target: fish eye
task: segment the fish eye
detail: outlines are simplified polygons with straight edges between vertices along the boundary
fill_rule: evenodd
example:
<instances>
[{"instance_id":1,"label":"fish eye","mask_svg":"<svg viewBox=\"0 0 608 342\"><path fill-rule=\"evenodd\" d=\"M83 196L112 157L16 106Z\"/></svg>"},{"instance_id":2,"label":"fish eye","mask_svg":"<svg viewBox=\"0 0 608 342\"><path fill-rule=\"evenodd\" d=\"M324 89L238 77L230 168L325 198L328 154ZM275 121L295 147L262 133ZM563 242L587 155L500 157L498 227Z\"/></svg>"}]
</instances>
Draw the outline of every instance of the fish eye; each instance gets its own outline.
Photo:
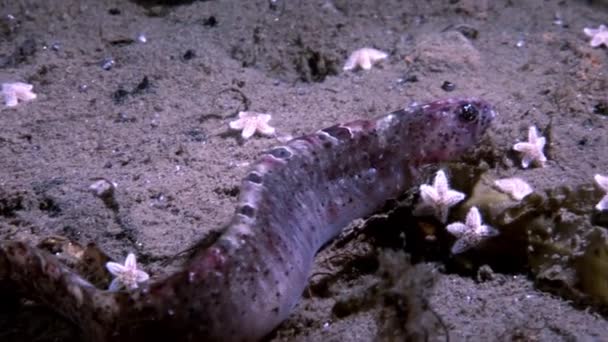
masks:
<instances>
[{"instance_id":1,"label":"fish eye","mask_svg":"<svg viewBox=\"0 0 608 342\"><path fill-rule=\"evenodd\" d=\"M477 119L479 115L479 112L475 105L471 104L472 103L468 103L461 106L459 112L459 118L463 120L464 121L469 122L473 121Z\"/></svg>"}]
</instances>

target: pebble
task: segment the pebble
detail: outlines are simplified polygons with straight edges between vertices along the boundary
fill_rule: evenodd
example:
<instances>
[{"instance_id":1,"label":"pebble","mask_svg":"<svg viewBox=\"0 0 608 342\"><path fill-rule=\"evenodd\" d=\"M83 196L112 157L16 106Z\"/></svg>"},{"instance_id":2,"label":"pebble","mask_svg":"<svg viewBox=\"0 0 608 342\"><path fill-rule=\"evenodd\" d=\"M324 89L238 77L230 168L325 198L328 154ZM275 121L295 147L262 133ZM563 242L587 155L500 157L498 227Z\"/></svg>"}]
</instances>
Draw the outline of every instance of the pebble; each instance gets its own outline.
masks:
<instances>
[{"instance_id":1,"label":"pebble","mask_svg":"<svg viewBox=\"0 0 608 342\"><path fill-rule=\"evenodd\" d=\"M102 69L107 70L109 70L114 66L115 62L112 58L107 58L103 60L102 59L101 65Z\"/></svg>"},{"instance_id":2,"label":"pebble","mask_svg":"<svg viewBox=\"0 0 608 342\"><path fill-rule=\"evenodd\" d=\"M454 83L448 81L444 81L442 85L441 84L441 89L447 92L451 92L451 91L455 90L456 86Z\"/></svg>"},{"instance_id":3,"label":"pebble","mask_svg":"<svg viewBox=\"0 0 608 342\"><path fill-rule=\"evenodd\" d=\"M104 179L101 179L96 181L89 186L89 189L95 196L100 198L111 197L113 194L115 186L114 184Z\"/></svg>"}]
</instances>

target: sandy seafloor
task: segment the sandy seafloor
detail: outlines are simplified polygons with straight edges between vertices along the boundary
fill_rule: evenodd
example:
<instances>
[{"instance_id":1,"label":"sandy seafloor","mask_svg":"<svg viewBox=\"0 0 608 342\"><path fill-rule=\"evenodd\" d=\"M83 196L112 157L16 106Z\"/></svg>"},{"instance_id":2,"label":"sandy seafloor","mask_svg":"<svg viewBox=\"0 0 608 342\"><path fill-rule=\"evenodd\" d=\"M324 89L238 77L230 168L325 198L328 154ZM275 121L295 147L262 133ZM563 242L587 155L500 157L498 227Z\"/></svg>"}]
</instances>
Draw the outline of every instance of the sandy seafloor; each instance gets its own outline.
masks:
<instances>
[{"instance_id":1,"label":"sandy seafloor","mask_svg":"<svg viewBox=\"0 0 608 342\"><path fill-rule=\"evenodd\" d=\"M173 6L132 1L83 1L2 0L0 10L0 81L31 82L39 98L14 108L0 108L0 238L37 242L48 236L62 236L83 243L94 241L115 260L122 260L129 251L135 251L143 267L157 280L184 260L173 257L228 221L234 209L240 179L261 151L279 143L276 139L257 136L241 144L237 134L227 134L227 124L238 111L246 109L270 114L279 135L298 135L355 118L370 118L410 104L448 97L479 96L493 103L501 113L487 134L496 154L504 157L495 165L498 176L518 175L540 189L554 185L591 183L594 174L608 172L608 118L606 114L608 49L591 47L582 29L608 23L608 4L601 1L472 1L362 1L358 0L290 1L193 1ZM425 300L444 324L451 341L515 340L520 341L596 341L608 339L606 319L592 308L582 307L556 294L539 290L524 270L506 273L494 272L488 280L447 270L440 261L424 263L436 279ZM373 282L377 275L363 266L344 273L344 259L357 260L358 247L356 242L330 246L319 255L314 273L337 275L322 295L309 290L289 319L268 338L272 341L370 341L382 334L382 305L338 314L334 303ZM28 301L16 306L0 306L0 341L80 341L77 329L51 311ZM525 139L530 124L550 133L546 150L549 160L545 168L520 169L517 155L509 152L514 142ZM369 71L345 72L341 68L350 51L367 46L387 51L391 56ZM120 219L86 188L98 177L115 182ZM436 325L427 331L430 340L445 340L445 331ZM440 87L447 80L456 88L448 93ZM110 57L115 62L108 71L100 66Z\"/></svg>"}]
</instances>

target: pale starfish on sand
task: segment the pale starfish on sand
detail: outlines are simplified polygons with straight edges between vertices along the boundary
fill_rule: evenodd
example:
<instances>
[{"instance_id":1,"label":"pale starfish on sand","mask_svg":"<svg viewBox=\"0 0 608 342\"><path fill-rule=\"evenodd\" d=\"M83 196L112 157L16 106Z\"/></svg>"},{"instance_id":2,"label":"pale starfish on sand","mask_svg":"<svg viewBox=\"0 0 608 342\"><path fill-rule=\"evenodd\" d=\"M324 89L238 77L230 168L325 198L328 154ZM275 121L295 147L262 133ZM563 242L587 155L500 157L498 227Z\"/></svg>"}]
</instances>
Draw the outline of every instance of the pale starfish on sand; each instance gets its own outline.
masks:
<instances>
[{"instance_id":1,"label":"pale starfish on sand","mask_svg":"<svg viewBox=\"0 0 608 342\"><path fill-rule=\"evenodd\" d=\"M145 272L137 268L136 256L132 253L129 253L125 261L124 265L116 262L107 262L106 267L111 274L116 277L112 281L109 287L109 291L115 291L124 287L131 291L138 288L138 284L145 282L149 279L149 275Z\"/></svg>"},{"instance_id":2,"label":"pale starfish on sand","mask_svg":"<svg viewBox=\"0 0 608 342\"><path fill-rule=\"evenodd\" d=\"M604 25L599 25L598 29L588 28L584 28L583 32L589 37L591 37L590 45L593 47L598 47L602 45L608 47L608 28Z\"/></svg>"},{"instance_id":3,"label":"pale starfish on sand","mask_svg":"<svg viewBox=\"0 0 608 342\"><path fill-rule=\"evenodd\" d=\"M513 147L514 150L522 153L522 159L521 163L523 168L527 168L533 163L540 166L540 167L544 167L545 163L548 160L544 154L543 150L546 143L546 138L538 135L537 130L535 126L530 126L528 132L528 141L524 142L516 143Z\"/></svg>"},{"instance_id":4,"label":"pale starfish on sand","mask_svg":"<svg viewBox=\"0 0 608 342\"><path fill-rule=\"evenodd\" d=\"M447 178L443 170L438 170L434 179L433 185L424 184L420 186L420 191L421 203L415 208L414 213L415 216L420 216L428 214L431 214L444 224L447 220L449 208L462 201L466 197L463 193L450 189Z\"/></svg>"},{"instance_id":5,"label":"pale starfish on sand","mask_svg":"<svg viewBox=\"0 0 608 342\"><path fill-rule=\"evenodd\" d=\"M15 82L11 83L3 83L2 86L1 91L4 98L5 104L8 107L14 107L18 105L19 101L29 101L35 99L37 95L32 91L33 85L21 82Z\"/></svg>"},{"instance_id":6,"label":"pale starfish on sand","mask_svg":"<svg viewBox=\"0 0 608 342\"><path fill-rule=\"evenodd\" d=\"M269 125L268 122L272 119L270 114L259 113L255 112L246 111L244 112L239 112L238 115L239 118L229 123L229 127L234 130L240 130L242 131L241 135L243 139L247 139L254 135L257 132L264 135L271 136L275 134L275 128Z\"/></svg>"},{"instance_id":7,"label":"pale starfish on sand","mask_svg":"<svg viewBox=\"0 0 608 342\"><path fill-rule=\"evenodd\" d=\"M460 222L456 222L448 225L446 228L450 233L459 239L454 244L451 249L452 254L459 254L477 246L484 240L490 237L498 235L499 232L495 229L489 226L482 224L481 215L477 207L473 206L467 214L465 223Z\"/></svg>"},{"instance_id":8,"label":"pale starfish on sand","mask_svg":"<svg viewBox=\"0 0 608 342\"><path fill-rule=\"evenodd\" d=\"M354 51L348 58L344 65L343 70L348 71L354 70L358 68L365 70L371 69L373 64L388 57L388 53L372 48L365 47Z\"/></svg>"}]
</instances>

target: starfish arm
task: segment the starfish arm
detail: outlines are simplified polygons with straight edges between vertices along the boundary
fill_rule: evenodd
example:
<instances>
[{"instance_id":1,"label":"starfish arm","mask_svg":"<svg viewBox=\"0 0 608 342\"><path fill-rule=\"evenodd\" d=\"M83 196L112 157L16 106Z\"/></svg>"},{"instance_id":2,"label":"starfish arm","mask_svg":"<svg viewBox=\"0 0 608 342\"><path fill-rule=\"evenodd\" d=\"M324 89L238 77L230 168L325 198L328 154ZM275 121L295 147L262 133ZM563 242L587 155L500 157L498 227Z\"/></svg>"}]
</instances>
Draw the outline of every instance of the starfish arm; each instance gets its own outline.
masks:
<instances>
[{"instance_id":1,"label":"starfish arm","mask_svg":"<svg viewBox=\"0 0 608 342\"><path fill-rule=\"evenodd\" d=\"M597 47L603 44L604 42L600 34L595 34L590 42L590 45L593 47Z\"/></svg>"},{"instance_id":2,"label":"starfish arm","mask_svg":"<svg viewBox=\"0 0 608 342\"><path fill-rule=\"evenodd\" d=\"M448 232L457 237L460 237L464 235L471 228L466 225L460 222L454 222L456 223L449 224L446 228Z\"/></svg>"},{"instance_id":3,"label":"starfish arm","mask_svg":"<svg viewBox=\"0 0 608 342\"><path fill-rule=\"evenodd\" d=\"M17 97L24 101L29 101L34 99L38 96L37 95L29 90L22 90L24 91L20 91L17 93Z\"/></svg>"},{"instance_id":4,"label":"starfish arm","mask_svg":"<svg viewBox=\"0 0 608 342\"><path fill-rule=\"evenodd\" d=\"M244 111L240 111L238 114L239 119L247 120L247 119L255 116L255 114L254 112Z\"/></svg>"},{"instance_id":5,"label":"starfish arm","mask_svg":"<svg viewBox=\"0 0 608 342\"><path fill-rule=\"evenodd\" d=\"M536 140L535 144L539 150L539 151L543 152L542 151L546 143L546 138L544 137L540 137Z\"/></svg>"},{"instance_id":6,"label":"starfish arm","mask_svg":"<svg viewBox=\"0 0 608 342\"><path fill-rule=\"evenodd\" d=\"M137 264L135 254L131 253L129 253L126 258L125 261L125 265L124 263L125 268L130 269L128 270L133 270L137 269Z\"/></svg>"},{"instance_id":7,"label":"starfish arm","mask_svg":"<svg viewBox=\"0 0 608 342\"><path fill-rule=\"evenodd\" d=\"M112 274L112 275L117 276L125 272L126 270L125 266L119 263L113 262L107 262L106 265L107 270Z\"/></svg>"},{"instance_id":8,"label":"starfish arm","mask_svg":"<svg viewBox=\"0 0 608 342\"><path fill-rule=\"evenodd\" d=\"M256 125L249 123L249 124L245 126L243 130L241 135L243 139L248 139L254 135L256 131Z\"/></svg>"},{"instance_id":9,"label":"starfish arm","mask_svg":"<svg viewBox=\"0 0 608 342\"><path fill-rule=\"evenodd\" d=\"M260 121L260 122L267 123L271 120L271 115L269 114L258 114L256 118L256 119Z\"/></svg>"},{"instance_id":10,"label":"starfish arm","mask_svg":"<svg viewBox=\"0 0 608 342\"><path fill-rule=\"evenodd\" d=\"M535 126L530 126L528 132L528 141L529 143L533 143L537 141L539 138L537 130Z\"/></svg>"},{"instance_id":11,"label":"starfish arm","mask_svg":"<svg viewBox=\"0 0 608 342\"><path fill-rule=\"evenodd\" d=\"M592 37L596 35L599 31L599 29L585 28L583 30L584 34L588 36L588 37Z\"/></svg>"},{"instance_id":12,"label":"starfish arm","mask_svg":"<svg viewBox=\"0 0 608 342\"><path fill-rule=\"evenodd\" d=\"M245 120L238 119L240 120L237 120L229 122L229 127L234 130L241 130L244 128Z\"/></svg>"},{"instance_id":13,"label":"starfish arm","mask_svg":"<svg viewBox=\"0 0 608 342\"><path fill-rule=\"evenodd\" d=\"M122 284L119 278L114 278L110 284L108 288L108 290L113 292L114 291L118 291L122 286Z\"/></svg>"},{"instance_id":14,"label":"starfish arm","mask_svg":"<svg viewBox=\"0 0 608 342\"><path fill-rule=\"evenodd\" d=\"M605 195L597 204L595 208L599 211L603 211L608 210L608 195Z\"/></svg>"},{"instance_id":15,"label":"starfish arm","mask_svg":"<svg viewBox=\"0 0 608 342\"><path fill-rule=\"evenodd\" d=\"M8 107L14 107L18 105L18 100L17 96L15 92L6 92L4 93L5 105Z\"/></svg>"},{"instance_id":16,"label":"starfish arm","mask_svg":"<svg viewBox=\"0 0 608 342\"><path fill-rule=\"evenodd\" d=\"M348 71L352 70L356 68L358 63L357 64L357 59L355 53L352 53L348 58L343 68L344 71Z\"/></svg>"},{"instance_id":17,"label":"starfish arm","mask_svg":"<svg viewBox=\"0 0 608 342\"><path fill-rule=\"evenodd\" d=\"M372 63L371 59L369 55L364 55L360 57L359 62L360 67L364 70L370 70L372 67Z\"/></svg>"},{"instance_id":18,"label":"starfish arm","mask_svg":"<svg viewBox=\"0 0 608 342\"><path fill-rule=\"evenodd\" d=\"M487 225L481 225L477 230L476 234L481 237L490 237L497 236L499 233L499 231L492 227Z\"/></svg>"},{"instance_id":19,"label":"starfish arm","mask_svg":"<svg viewBox=\"0 0 608 342\"><path fill-rule=\"evenodd\" d=\"M604 176L599 174L594 175L594 179L600 188L605 191L608 192L608 176Z\"/></svg>"},{"instance_id":20,"label":"starfish arm","mask_svg":"<svg viewBox=\"0 0 608 342\"><path fill-rule=\"evenodd\" d=\"M460 202L465 198L464 194L458 191L452 190L448 190L445 200L446 206L451 207Z\"/></svg>"},{"instance_id":21,"label":"starfish arm","mask_svg":"<svg viewBox=\"0 0 608 342\"><path fill-rule=\"evenodd\" d=\"M147 281L148 279L149 281L149 274L144 271L140 270L136 270L135 276L136 282L137 283L142 283Z\"/></svg>"},{"instance_id":22,"label":"starfish arm","mask_svg":"<svg viewBox=\"0 0 608 342\"><path fill-rule=\"evenodd\" d=\"M434 187L424 184L420 186L420 195L423 203L427 204L428 205L433 205L439 201L439 195Z\"/></svg>"},{"instance_id":23,"label":"starfish arm","mask_svg":"<svg viewBox=\"0 0 608 342\"><path fill-rule=\"evenodd\" d=\"M521 143L517 143L513 146L513 150L523 153L529 153L529 150L530 152L532 146L530 143L526 142L519 142Z\"/></svg>"},{"instance_id":24,"label":"starfish arm","mask_svg":"<svg viewBox=\"0 0 608 342\"><path fill-rule=\"evenodd\" d=\"M475 243L469 239L464 237L459 239L454 243L454 244L451 249L451 253L454 254L460 254L465 252L473 247L474 247Z\"/></svg>"},{"instance_id":25,"label":"starfish arm","mask_svg":"<svg viewBox=\"0 0 608 342\"><path fill-rule=\"evenodd\" d=\"M433 184L433 186L438 194L444 194L448 192L449 186L446 175L445 174L443 170L439 170L436 174Z\"/></svg>"},{"instance_id":26,"label":"starfish arm","mask_svg":"<svg viewBox=\"0 0 608 342\"><path fill-rule=\"evenodd\" d=\"M479 211L477 207L473 206L473 208L472 206L467 214L465 223L467 227L476 228L481 226L481 216Z\"/></svg>"},{"instance_id":27,"label":"starfish arm","mask_svg":"<svg viewBox=\"0 0 608 342\"><path fill-rule=\"evenodd\" d=\"M385 52L378 50L374 49L370 51L370 58L372 62L376 62L384 59L388 57L388 54Z\"/></svg>"},{"instance_id":28,"label":"starfish arm","mask_svg":"<svg viewBox=\"0 0 608 342\"><path fill-rule=\"evenodd\" d=\"M271 126L266 123L263 123L259 125L257 129L260 133L268 136L273 135L275 132L275 128Z\"/></svg>"}]
</instances>

